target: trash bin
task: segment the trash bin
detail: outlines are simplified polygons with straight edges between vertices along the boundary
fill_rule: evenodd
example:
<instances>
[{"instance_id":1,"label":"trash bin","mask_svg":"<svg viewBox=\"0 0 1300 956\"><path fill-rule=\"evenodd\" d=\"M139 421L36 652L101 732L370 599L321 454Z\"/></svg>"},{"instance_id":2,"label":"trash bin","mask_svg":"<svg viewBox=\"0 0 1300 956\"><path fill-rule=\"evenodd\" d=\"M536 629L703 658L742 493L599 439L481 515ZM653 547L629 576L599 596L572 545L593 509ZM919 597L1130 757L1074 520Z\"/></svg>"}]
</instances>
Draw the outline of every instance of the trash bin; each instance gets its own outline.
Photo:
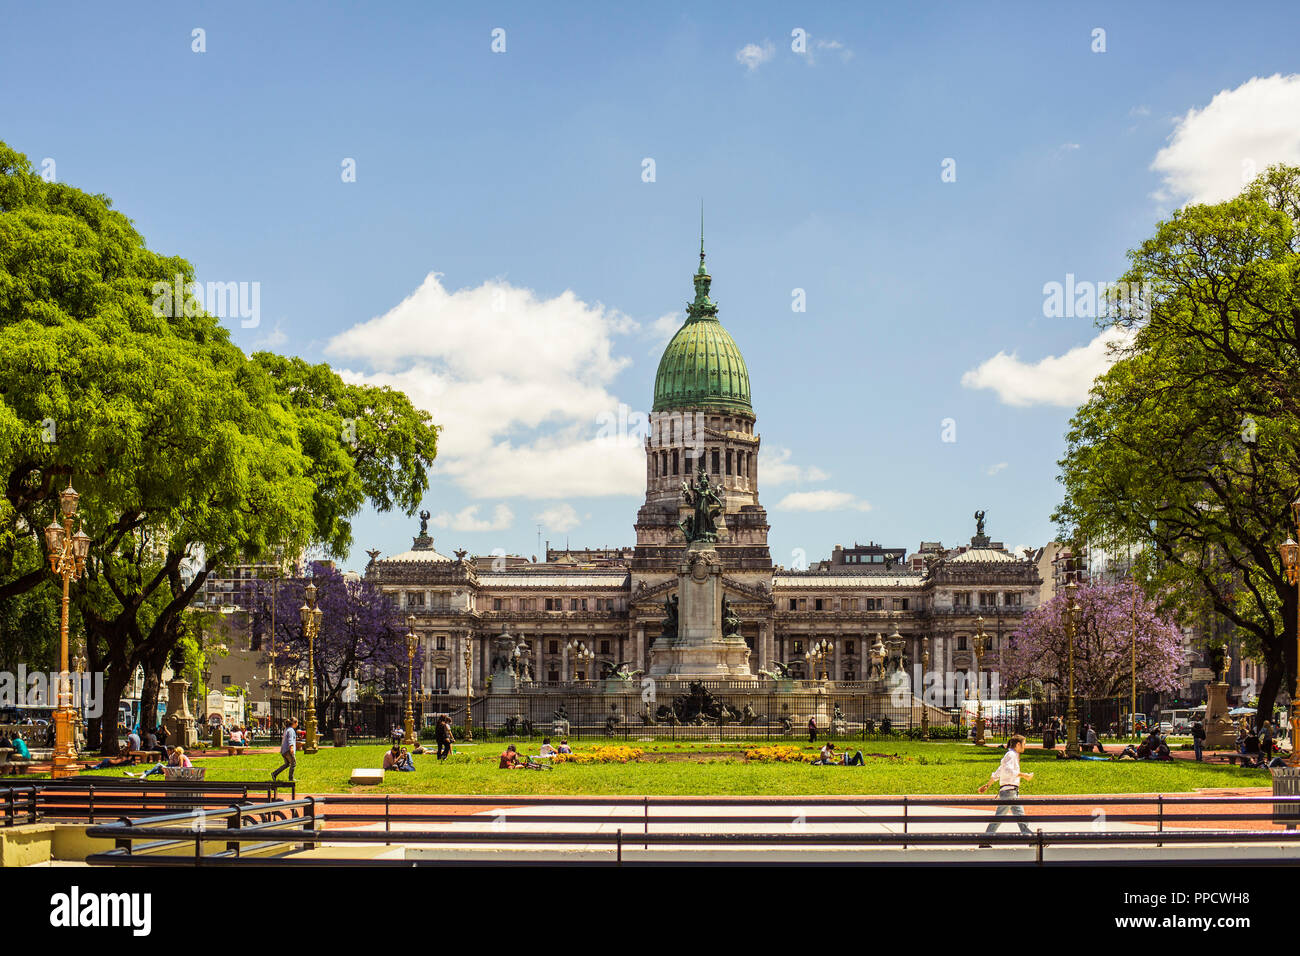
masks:
<instances>
[{"instance_id":1,"label":"trash bin","mask_svg":"<svg viewBox=\"0 0 1300 956\"><path fill-rule=\"evenodd\" d=\"M344 728L335 728L333 731L333 742L335 747L343 747L347 745L348 741L347 730Z\"/></svg>"},{"instance_id":2,"label":"trash bin","mask_svg":"<svg viewBox=\"0 0 1300 956\"><path fill-rule=\"evenodd\" d=\"M1296 800L1273 804L1272 817L1274 824L1283 824L1289 829L1294 829L1300 822L1300 768L1285 767L1271 769L1273 794L1276 797L1286 797L1297 798Z\"/></svg>"}]
</instances>

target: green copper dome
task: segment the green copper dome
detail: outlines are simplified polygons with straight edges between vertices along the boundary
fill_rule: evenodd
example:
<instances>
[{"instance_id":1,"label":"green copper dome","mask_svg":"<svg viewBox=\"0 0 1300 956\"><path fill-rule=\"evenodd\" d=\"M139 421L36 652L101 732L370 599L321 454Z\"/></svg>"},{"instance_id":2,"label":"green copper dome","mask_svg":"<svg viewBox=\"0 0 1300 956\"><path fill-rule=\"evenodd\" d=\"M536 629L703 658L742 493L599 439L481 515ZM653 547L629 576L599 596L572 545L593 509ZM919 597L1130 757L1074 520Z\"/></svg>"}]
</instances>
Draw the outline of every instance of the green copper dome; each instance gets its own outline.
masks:
<instances>
[{"instance_id":1,"label":"green copper dome","mask_svg":"<svg viewBox=\"0 0 1300 956\"><path fill-rule=\"evenodd\" d=\"M738 346L717 318L717 306L708 297L711 281L704 264L705 256L701 242L700 267L694 278L695 300L687 306L687 319L668 344L660 360L655 381L653 411L700 406L717 406L752 413L748 370Z\"/></svg>"}]
</instances>

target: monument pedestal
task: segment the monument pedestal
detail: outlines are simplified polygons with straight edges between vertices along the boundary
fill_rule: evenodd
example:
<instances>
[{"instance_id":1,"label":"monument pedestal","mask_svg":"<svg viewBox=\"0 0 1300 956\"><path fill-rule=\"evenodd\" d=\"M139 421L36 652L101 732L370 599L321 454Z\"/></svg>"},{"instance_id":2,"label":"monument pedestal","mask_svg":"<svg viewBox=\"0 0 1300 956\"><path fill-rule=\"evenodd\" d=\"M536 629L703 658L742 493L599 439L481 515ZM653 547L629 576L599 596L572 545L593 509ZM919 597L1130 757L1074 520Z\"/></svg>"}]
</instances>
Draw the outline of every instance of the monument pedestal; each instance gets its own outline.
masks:
<instances>
[{"instance_id":1,"label":"monument pedestal","mask_svg":"<svg viewBox=\"0 0 1300 956\"><path fill-rule=\"evenodd\" d=\"M169 698L162 724L166 732L169 747L182 746L187 749L195 748L198 738L193 715L188 710L187 692L189 685L188 681L179 678L168 682Z\"/></svg>"},{"instance_id":2,"label":"monument pedestal","mask_svg":"<svg viewBox=\"0 0 1300 956\"><path fill-rule=\"evenodd\" d=\"M1236 744L1236 732L1231 720L1227 715L1229 710L1227 700L1229 685L1225 683L1212 683L1207 686L1207 706L1204 726L1206 734L1204 745L1205 749L1234 749Z\"/></svg>"},{"instance_id":3,"label":"monument pedestal","mask_svg":"<svg viewBox=\"0 0 1300 956\"><path fill-rule=\"evenodd\" d=\"M741 636L723 634L722 607L723 593L721 560L712 542L692 541L678 572L678 623L676 636L656 640L650 650L650 676L654 678L756 680L749 666L750 649Z\"/></svg>"}]
</instances>

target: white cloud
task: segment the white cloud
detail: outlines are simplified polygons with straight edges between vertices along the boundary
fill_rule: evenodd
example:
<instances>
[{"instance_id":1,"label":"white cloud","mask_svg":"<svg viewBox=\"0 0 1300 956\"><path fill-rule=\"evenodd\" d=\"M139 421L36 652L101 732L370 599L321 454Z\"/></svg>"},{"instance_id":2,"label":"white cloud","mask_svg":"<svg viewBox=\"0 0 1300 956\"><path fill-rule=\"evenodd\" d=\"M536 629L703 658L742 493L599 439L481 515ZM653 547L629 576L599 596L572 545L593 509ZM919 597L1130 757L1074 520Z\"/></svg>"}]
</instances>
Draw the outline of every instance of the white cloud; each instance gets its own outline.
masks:
<instances>
[{"instance_id":1,"label":"white cloud","mask_svg":"<svg viewBox=\"0 0 1300 956\"><path fill-rule=\"evenodd\" d=\"M325 348L330 355L355 362L363 369L340 369L346 381L390 386L404 392L442 427L434 473L448 476L473 498L506 497L552 498L640 493L644 480L644 454L635 440L611 442L598 436L602 421L618 418L620 402L609 390L612 380L631 361L614 353L614 337L640 330L636 323L616 310L583 302L570 290L548 299L496 279L476 288L447 291L436 273L430 273L416 291L385 314L354 326L334 337Z\"/></svg>"},{"instance_id":2,"label":"white cloud","mask_svg":"<svg viewBox=\"0 0 1300 956\"><path fill-rule=\"evenodd\" d=\"M871 505L850 493L830 490L821 490L808 492L796 492L788 494L775 505L777 509L793 511L811 511L816 512L846 510L857 510L866 511L871 509Z\"/></svg>"},{"instance_id":3,"label":"white cloud","mask_svg":"<svg viewBox=\"0 0 1300 956\"><path fill-rule=\"evenodd\" d=\"M986 468L986 474L990 476L995 476L1008 467L1008 462L1001 462Z\"/></svg>"},{"instance_id":4,"label":"white cloud","mask_svg":"<svg viewBox=\"0 0 1300 956\"><path fill-rule=\"evenodd\" d=\"M476 504L465 507L454 515L444 512L432 517L429 522L438 528L448 528L454 531L463 532L501 531L509 529L513 523L514 514L506 504L497 504L490 519L479 519L478 514L480 506Z\"/></svg>"},{"instance_id":5,"label":"white cloud","mask_svg":"<svg viewBox=\"0 0 1300 956\"><path fill-rule=\"evenodd\" d=\"M962 375L961 384L968 388L993 390L1004 404L1021 407L1039 405L1074 406L1085 400L1094 379L1108 369L1117 357L1110 354L1110 346L1127 344L1131 339L1131 332L1113 327L1100 332L1089 344L1076 347L1059 356L1047 356L1035 362L1024 362L1013 352L1009 355L1002 351Z\"/></svg>"},{"instance_id":6,"label":"white cloud","mask_svg":"<svg viewBox=\"0 0 1300 956\"><path fill-rule=\"evenodd\" d=\"M580 523L579 515L575 509L567 503L561 503L544 510L534 515L534 520L540 523L549 530L560 532L568 532Z\"/></svg>"},{"instance_id":7,"label":"white cloud","mask_svg":"<svg viewBox=\"0 0 1300 956\"><path fill-rule=\"evenodd\" d=\"M761 65L771 60L775 52L774 45L769 41L765 41L762 46L752 43L745 45L736 54L736 59L750 71L754 71Z\"/></svg>"},{"instance_id":8,"label":"white cloud","mask_svg":"<svg viewBox=\"0 0 1300 956\"><path fill-rule=\"evenodd\" d=\"M1163 177L1163 187L1153 196L1160 201L1181 200L1192 203L1211 203L1234 197L1253 177L1275 163L1300 164L1300 75L1255 77L1235 89L1220 91L1203 109L1190 109L1177 123L1167 145L1158 152L1150 168Z\"/></svg>"},{"instance_id":9,"label":"white cloud","mask_svg":"<svg viewBox=\"0 0 1300 956\"><path fill-rule=\"evenodd\" d=\"M805 481L823 481L829 476L815 465L801 466L792 462L792 450L784 448L760 449L759 472L762 482L766 485L775 485Z\"/></svg>"}]
</instances>

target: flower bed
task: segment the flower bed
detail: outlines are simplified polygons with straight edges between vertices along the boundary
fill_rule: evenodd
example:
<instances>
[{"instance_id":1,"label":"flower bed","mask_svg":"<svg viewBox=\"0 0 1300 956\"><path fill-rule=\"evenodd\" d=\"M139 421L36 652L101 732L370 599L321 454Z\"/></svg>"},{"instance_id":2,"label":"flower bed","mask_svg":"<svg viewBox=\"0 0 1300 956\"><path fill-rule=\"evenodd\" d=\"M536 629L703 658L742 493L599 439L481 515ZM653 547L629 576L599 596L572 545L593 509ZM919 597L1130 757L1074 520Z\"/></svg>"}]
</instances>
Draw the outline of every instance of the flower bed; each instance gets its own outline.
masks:
<instances>
[{"instance_id":1,"label":"flower bed","mask_svg":"<svg viewBox=\"0 0 1300 956\"><path fill-rule=\"evenodd\" d=\"M803 752L798 747L786 745L776 745L756 748L745 751L746 759L752 761L789 762L811 762L812 756Z\"/></svg>"},{"instance_id":2,"label":"flower bed","mask_svg":"<svg viewBox=\"0 0 1300 956\"><path fill-rule=\"evenodd\" d=\"M568 754L560 754L555 757L555 763L574 763L578 764L609 763L626 763L640 757L644 753L640 749L623 746L602 746L589 750Z\"/></svg>"}]
</instances>

